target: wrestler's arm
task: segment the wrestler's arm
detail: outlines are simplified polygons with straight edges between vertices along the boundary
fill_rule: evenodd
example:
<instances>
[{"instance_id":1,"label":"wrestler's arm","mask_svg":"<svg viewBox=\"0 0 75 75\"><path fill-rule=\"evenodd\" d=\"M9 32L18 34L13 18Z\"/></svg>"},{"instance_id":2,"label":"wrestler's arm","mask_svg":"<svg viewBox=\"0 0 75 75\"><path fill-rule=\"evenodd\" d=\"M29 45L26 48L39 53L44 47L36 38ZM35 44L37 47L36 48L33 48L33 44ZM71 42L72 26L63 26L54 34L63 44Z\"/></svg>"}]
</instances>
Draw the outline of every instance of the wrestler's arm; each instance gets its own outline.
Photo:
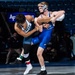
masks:
<instances>
[{"instance_id":1,"label":"wrestler's arm","mask_svg":"<svg viewBox=\"0 0 75 75\"><path fill-rule=\"evenodd\" d=\"M46 23L50 22L51 17L44 17L42 18L37 18L37 23L39 24Z\"/></svg>"},{"instance_id":2,"label":"wrestler's arm","mask_svg":"<svg viewBox=\"0 0 75 75\"><path fill-rule=\"evenodd\" d=\"M65 11L63 10L60 11L56 11L52 13L51 17L47 17L39 18L38 16L37 21L38 24L47 23L51 21L53 22L53 18L56 22L56 18L57 20L60 16L60 19L63 19L64 17L64 15Z\"/></svg>"},{"instance_id":3,"label":"wrestler's arm","mask_svg":"<svg viewBox=\"0 0 75 75\"><path fill-rule=\"evenodd\" d=\"M65 14L65 11L63 10L59 10L61 11L54 11L51 15L52 18L50 19L52 23L53 22L54 23L58 18L64 14Z\"/></svg>"},{"instance_id":4,"label":"wrestler's arm","mask_svg":"<svg viewBox=\"0 0 75 75\"><path fill-rule=\"evenodd\" d=\"M43 23L47 23L50 22L50 18L52 17L44 17L40 18L41 16L37 17L34 19L34 21L35 25L38 26L40 32L44 31L43 30Z\"/></svg>"},{"instance_id":5,"label":"wrestler's arm","mask_svg":"<svg viewBox=\"0 0 75 75\"><path fill-rule=\"evenodd\" d=\"M20 35L24 37L27 37L31 35L35 32L38 31L38 28L36 27L32 30L26 33L22 31L18 26L17 28L17 23L15 23L14 28L16 32Z\"/></svg>"}]
</instances>

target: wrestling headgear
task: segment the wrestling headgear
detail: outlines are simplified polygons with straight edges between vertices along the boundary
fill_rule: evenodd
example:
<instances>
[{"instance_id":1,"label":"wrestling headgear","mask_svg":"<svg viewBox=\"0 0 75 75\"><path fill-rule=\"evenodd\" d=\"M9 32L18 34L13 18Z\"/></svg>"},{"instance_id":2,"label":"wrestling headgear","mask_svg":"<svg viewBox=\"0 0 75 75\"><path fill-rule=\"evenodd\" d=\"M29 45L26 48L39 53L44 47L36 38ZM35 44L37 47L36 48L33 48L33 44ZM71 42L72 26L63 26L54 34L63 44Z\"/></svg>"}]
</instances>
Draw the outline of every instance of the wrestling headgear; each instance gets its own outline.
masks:
<instances>
[{"instance_id":1,"label":"wrestling headgear","mask_svg":"<svg viewBox=\"0 0 75 75\"><path fill-rule=\"evenodd\" d=\"M41 8L43 9L43 12L40 13L42 14L43 13L48 9L47 5L43 5Z\"/></svg>"},{"instance_id":2,"label":"wrestling headgear","mask_svg":"<svg viewBox=\"0 0 75 75\"><path fill-rule=\"evenodd\" d=\"M39 8L40 6L43 10L42 13L44 13L48 8L48 3L46 2L40 2L38 5Z\"/></svg>"},{"instance_id":3,"label":"wrestling headgear","mask_svg":"<svg viewBox=\"0 0 75 75\"><path fill-rule=\"evenodd\" d=\"M46 6L48 5L45 5L42 7L43 11L44 11L49 8Z\"/></svg>"}]
</instances>

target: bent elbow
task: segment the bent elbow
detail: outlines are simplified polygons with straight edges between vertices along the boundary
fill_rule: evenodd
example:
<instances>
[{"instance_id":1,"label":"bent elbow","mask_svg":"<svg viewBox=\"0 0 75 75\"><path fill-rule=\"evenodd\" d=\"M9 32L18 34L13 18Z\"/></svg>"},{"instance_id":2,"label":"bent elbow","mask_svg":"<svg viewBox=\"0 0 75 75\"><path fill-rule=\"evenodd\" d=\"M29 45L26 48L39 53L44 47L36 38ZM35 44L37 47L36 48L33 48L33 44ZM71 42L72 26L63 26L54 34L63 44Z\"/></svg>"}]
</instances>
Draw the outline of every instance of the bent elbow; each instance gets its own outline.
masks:
<instances>
[{"instance_id":1,"label":"bent elbow","mask_svg":"<svg viewBox=\"0 0 75 75\"><path fill-rule=\"evenodd\" d=\"M29 36L24 35L23 37L27 38Z\"/></svg>"},{"instance_id":2,"label":"bent elbow","mask_svg":"<svg viewBox=\"0 0 75 75\"><path fill-rule=\"evenodd\" d=\"M22 36L26 38L29 36L26 34L24 35Z\"/></svg>"}]
</instances>

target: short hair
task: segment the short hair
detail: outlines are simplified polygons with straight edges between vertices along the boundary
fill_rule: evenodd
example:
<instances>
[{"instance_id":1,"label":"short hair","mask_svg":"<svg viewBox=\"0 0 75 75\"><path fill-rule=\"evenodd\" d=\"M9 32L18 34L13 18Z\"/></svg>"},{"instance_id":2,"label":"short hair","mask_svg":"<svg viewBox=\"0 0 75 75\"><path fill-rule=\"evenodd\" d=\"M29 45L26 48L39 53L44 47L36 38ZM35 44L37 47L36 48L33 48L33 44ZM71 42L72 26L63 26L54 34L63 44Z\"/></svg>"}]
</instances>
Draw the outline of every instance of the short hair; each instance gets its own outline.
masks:
<instances>
[{"instance_id":1,"label":"short hair","mask_svg":"<svg viewBox=\"0 0 75 75\"><path fill-rule=\"evenodd\" d=\"M43 5L47 5L48 8L48 3L46 2L41 2L37 5L39 6L40 4Z\"/></svg>"},{"instance_id":2,"label":"short hair","mask_svg":"<svg viewBox=\"0 0 75 75\"><path fill-rule=\"evenodd\" d=\"M26 20L25 16L23 14L19 14L17 15L16 16L16 22L18 23L22 23L23 24Z\"/></svg>"}]
</instances>

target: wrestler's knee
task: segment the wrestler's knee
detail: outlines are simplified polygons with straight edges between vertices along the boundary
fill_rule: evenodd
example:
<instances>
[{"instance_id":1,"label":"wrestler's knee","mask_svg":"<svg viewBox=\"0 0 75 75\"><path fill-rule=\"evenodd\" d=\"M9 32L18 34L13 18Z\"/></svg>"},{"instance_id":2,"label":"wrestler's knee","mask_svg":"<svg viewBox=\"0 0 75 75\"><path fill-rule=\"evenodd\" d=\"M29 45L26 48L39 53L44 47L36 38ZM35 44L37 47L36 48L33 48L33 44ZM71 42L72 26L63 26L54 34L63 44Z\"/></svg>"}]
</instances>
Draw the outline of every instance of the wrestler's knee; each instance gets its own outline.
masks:
<instances>
[{"instance_id":1,"label":"wrestler's knee","mask_svg":"<svg viewBox=\"0 0 75 75\"><path fill-rule=\"evenodd\" d=\"M38 57L42 56L43 52L44 49L40 47L39 47L37 51L37 57Z\"/></svg>"}]
</instances>

